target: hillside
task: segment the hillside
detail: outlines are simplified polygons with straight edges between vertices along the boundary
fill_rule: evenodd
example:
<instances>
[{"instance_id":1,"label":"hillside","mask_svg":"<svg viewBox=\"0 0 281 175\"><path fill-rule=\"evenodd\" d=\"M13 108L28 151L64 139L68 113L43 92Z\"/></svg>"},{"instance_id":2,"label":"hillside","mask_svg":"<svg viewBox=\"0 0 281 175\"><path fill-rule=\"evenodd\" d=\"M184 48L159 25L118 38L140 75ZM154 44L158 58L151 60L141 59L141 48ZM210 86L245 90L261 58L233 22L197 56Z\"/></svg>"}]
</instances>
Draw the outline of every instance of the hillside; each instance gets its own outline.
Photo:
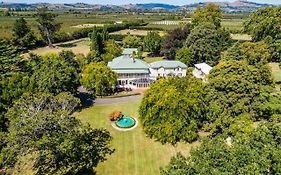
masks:
<instances>
[{"instance_id":1,"label":"hillside","mask_svg":"<svg viewBox=\"0 0 281 175\"><path fill-rule=\"evenodd\" d=\"M88 10L111 11L125 11L130 10L128 11L141 10L146 11L161 10L165 10L169 11L172 10L183 11L181 10L188 11L194 11L198 6L202 6L202 7L206 6L209 2L202 2L191 4L181 6L177 6L168 4L157 3L137 4L116 5L106 4L108 5L94 4L79 3L71 4L58 4L42 3L32 4L18 3L14 3L0 2L0 8L21 9L33 10L40 6L46 6L51 9L58 10L68 10L72 9L77 10ZM244 0L232 2L212 2L214 3L222 8L223 11L228 12L250 12L255 10L259 8L273 6L272 4L264 4L252 2Z\"/></svg>"}]
</instances>

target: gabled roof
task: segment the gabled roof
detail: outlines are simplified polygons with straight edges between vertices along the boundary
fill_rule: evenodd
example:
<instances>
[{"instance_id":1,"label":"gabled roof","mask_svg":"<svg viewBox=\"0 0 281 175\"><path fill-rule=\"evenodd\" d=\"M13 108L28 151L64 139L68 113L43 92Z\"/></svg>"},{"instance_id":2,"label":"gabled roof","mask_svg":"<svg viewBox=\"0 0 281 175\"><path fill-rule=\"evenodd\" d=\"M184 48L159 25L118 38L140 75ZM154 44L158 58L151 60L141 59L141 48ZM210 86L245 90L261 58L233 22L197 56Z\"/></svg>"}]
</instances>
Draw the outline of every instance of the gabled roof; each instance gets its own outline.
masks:
<instances>
[{"instance_id":1,"label":"gabled roof","mask_svg":"<svg viewBox=\"0 0 281 175\"><path fill-rule=\"evenodd\" d=\"M139 59L134 59L128 56L126 56L122 55L122 56L116 58L111 61L113 62L109 62L108 65L111 69L119 73L132 73L130 72L139 73L149 73L149 65L145 62Z\"/></svg>"},{"instance_id":2,"label":"gabled roof","mask_svg":"<svg viewBox=\"0 0 281 175\"><path fill-rule=\"evenodd\" d=\"M160 67L167 68L179 68L177 67L183 68L187 68L187 66L183 63L179 61L170 61L166 60L164 61L157 61L150 64L151 68L162 68Z\"/></svg>"},{"instance_id":3,"label":"gabled roof","mask_svg":"<svg viewBox=\"0 0 281 175\"><path fill-rule=\"evenodd\" d=\"M122 55L131 55L134 53L132 52L137 52L137 48L125 48L122 53Z\"/></svg>"},{"instance_id":4,"label":"gabled roof","mask_svg":"<svg viewBox=\"0 0 281 175\"><path fill-rule=\"evenodd\" d=\"M211 72L212 67L205 63L201 63L199 64L195 64L195 67L199 70L201 70L204 74L208 75L206 74L209 74L210 70Z\"/></svg>"}]
</instances>

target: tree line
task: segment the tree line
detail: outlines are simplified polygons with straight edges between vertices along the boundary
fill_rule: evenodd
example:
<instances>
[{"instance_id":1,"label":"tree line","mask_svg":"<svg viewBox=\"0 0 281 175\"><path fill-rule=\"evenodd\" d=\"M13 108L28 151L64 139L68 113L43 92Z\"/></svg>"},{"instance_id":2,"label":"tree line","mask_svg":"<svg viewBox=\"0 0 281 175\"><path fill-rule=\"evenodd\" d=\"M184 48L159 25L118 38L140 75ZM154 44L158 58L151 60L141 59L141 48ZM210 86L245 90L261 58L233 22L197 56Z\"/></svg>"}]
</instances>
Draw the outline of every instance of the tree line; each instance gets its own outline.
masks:
<instances>
[{"instance_id":1,"label":"tree line","mask_svg":"<svg viewBox=\"0 0 281 175\"><path fill-rule=\"evenodd\" d=\"M156 81L145 94L139 109L140 121L145 133L151 138L165 144L176 144L180 142L192 142L200 139L203 143L197 148L192 149L190 156L186 157L180 154L174 156L166 167L161 167L161 174L165 175L169 174L277 174L281 172L280 165L280 140L281 92L275 88L275 83L268 63L274 61L280 62L280 52L278 44L280 37L280 17L279 12L281 7L260 9L250 15L244 25L245 31L253 36L253 41L235 42L229 38L229 33L220 26L220 10L215 6L211 4L204 8L198 8L193 15L190 30L185 30L176 29L179 35L174 34L169 40L175 42L169 45L165 43L169 49L177 45L173 56L193 63L206 62L214 66L207 78L205 83L191 76L192 69L188 69L188 77L178 78L166 78ZM208 137L199 136L199 131L208 132ZM182 35L186 31L186 36L180 41L177 37Z\"/></svg>"}]
</instances>

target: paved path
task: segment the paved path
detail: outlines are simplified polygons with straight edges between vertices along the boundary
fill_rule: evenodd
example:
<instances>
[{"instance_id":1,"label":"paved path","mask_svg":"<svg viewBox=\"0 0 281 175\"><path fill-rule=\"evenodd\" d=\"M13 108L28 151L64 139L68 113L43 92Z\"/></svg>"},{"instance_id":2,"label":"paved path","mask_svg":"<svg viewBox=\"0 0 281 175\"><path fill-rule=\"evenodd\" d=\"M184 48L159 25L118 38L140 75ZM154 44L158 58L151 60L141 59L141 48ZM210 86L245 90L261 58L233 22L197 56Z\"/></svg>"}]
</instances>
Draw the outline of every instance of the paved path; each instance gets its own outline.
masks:
<instances>
[{"instance_id":1,"label":"paved path","mask_svg":"<svg viewBox=\"0 0 281 175\"><path fill-rule=\"evenodd\" d=\"M94 100L94 105L112 104L117 103L130 101L137 100L141 100L143 98L143 94L139 95L125 97L115 98L99 98Z\"/></svg>"}]
</instances>

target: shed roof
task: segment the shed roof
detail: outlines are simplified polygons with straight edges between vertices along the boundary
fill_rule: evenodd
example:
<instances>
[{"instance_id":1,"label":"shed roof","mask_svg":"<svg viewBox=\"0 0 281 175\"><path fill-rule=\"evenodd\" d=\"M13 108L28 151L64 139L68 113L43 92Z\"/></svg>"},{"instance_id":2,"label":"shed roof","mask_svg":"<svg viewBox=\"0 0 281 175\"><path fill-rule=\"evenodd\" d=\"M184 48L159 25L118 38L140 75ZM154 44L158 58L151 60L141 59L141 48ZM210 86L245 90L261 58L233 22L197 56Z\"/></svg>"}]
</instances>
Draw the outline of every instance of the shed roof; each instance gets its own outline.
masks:
<instances>
[{"instance_id":1,"label":"shed roof","mask_svg":"<svg viewBox=\"0 0 281 175\"><path fill-rule=\"evenodd\" d=\"M200 70L205 74L207 74L205 75L209 74L210 70L211 72L212 67L205 63L198 63L200 64L195 64L195 67Z\"/></svg>"},{"instance_id":2,"label":"shed roof","mask_svg":"<svg viewBox=\"0 0 281 175\"><path fill-rule=\"evenodd\" d=\"M183 68L187 68L187 66L183 63L179 61L170 61L167 60L163 61L157 61L150 64L151 66L151 68L158 68L162 67L167 68L179 68L177 67Z\"/></svg>"}]
</instances>

